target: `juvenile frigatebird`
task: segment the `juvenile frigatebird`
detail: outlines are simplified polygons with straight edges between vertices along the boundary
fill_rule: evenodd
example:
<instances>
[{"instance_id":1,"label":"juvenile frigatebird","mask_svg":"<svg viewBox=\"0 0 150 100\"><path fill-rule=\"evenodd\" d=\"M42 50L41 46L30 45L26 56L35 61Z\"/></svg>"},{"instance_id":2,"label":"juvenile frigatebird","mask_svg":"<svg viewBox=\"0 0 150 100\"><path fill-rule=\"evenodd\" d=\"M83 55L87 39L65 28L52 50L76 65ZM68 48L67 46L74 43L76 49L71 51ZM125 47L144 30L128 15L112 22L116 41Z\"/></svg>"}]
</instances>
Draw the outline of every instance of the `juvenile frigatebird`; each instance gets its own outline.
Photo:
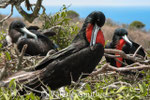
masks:
<instances>
[{"instance_id":1,"label":"juvenile frigatebird","mask_svg":"<svg viewBox=\"0 0 150 100\"><path fill-rule=\"evenodd\" d=\"M112 40L112 42L110 43L106 43L108 44L104 47L107 48L116 49L124 51L126 54L134 54L136 50L137 50L140 45L134 42L128 38L128 33L125 29L121 28L119 28L115 30L114 33ZM129 65L133 63L135 63L131 60L124 59L121 57L115 58L119 60L119 61L117 61L113 58L110 58L106 57L107 62L111 63L109 64L117 67L121 67L125 66L125 65L119 62L120 61L127 63ZM140 48L138 52L136 53L144 57L146 56L146 55L143 48ZM116 55L118 55L117 53Z\"/></svg>"},{"instance_id":2,"label":"juvenile frigatebird","mask_svg":"<svg viewBox=\"0 0 150 100\"><path fill-rule=\"evenodd\" d=\"M19 82L22 82L26 80L31 80L24 85L31 88L32 88L36 90L40 90L43 85L43 84L47 85L53 90L57 89L63 86L70 85L72 80L73 81L77 81L81 75L82 75L82 78L89 76L87 74L90 74L95 68L98 64L102 57L104 53L104 46L105 42L103 34L101 28L104 25L105 21L105 16L102 12L98 11L94 11L87 16L84 22L83 26L71 44L67 47L53 54L45 59L38 65L36 67L34 71L26 72L20 72L22 73L20 78L18 78L19 76L20 75L16 74L2 82L6 83L8 82L12 79L16 77ZM82 74L83 73L87 73L85 74L87 75Z\"/></svg>"},{"instance_id":3,"label":"juvenile frigatebird","mask_svg":"<svg viewBox=\"0 0 150 100\"><path fill-rule=\"evenodd\" d=\"M32 55L30 56L38 55L45 56L49 50L54 49L56 49L56 47L52 41L46 36L40 33L42 32L38 31L37 32L38 27L32 26L28 27L28 29L26 28L24 23L21 21L17 20L15 21L14 21L10 24L8 34L6 37L6 40L8 44L15 43L17 44L17 49L18 47L19 51L21 51L24 45L27 44L28 46L25 53L27 55ZM47 31L46 35L48 33Z\"/></svg>"}]
</instances>

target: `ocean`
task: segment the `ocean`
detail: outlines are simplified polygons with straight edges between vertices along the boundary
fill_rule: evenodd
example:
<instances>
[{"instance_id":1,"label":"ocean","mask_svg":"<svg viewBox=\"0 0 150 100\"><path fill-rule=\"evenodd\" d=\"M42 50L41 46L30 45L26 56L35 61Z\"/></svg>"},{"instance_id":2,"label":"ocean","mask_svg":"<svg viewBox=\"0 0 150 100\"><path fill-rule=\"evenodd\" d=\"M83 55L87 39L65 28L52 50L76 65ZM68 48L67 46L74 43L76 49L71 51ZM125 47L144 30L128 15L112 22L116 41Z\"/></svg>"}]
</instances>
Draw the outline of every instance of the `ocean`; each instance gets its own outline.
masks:
<instances>
[{"instance_id":1,"label":"ocean","mask_svg":"<svg viewBox=\"0 0 150 100\"><path fill-rule=\"evenodd\" d=\"M119 24L129 24L134 21L140 21L146 25L145 28L146 30L150 30L150 7L141 7L143 6L136 7L138 6L130 7L116 7L100 6L102 7L94 6L73 6L73 5L67 9L72 10L73 10L77 12L80 16L80 18L85 18L90 12L95 11L101 11L105 14L106 18L110 18L111 19L115 22ZM61 7L62 6L50 6L52 7L47 6L45 7L46 9L46 13L49 14L54 14L54 13L59 11ZM5 8L7 9L0 9L0 14L9 14L10 7ZM14 9L14 12L13 17L20 17L19 13Z\"/></svg>"}]
</instances>

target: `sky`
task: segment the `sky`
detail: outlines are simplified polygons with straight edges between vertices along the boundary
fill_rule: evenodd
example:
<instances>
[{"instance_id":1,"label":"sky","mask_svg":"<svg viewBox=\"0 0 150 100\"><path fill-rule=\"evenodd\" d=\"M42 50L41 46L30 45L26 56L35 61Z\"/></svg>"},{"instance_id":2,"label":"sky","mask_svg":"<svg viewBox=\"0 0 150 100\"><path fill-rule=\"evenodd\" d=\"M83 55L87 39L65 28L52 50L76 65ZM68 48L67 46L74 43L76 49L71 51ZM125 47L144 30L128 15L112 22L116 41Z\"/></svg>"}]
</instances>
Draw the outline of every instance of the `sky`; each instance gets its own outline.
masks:
<instances>
[{"instance_id":1,"label":"sky","mask_svg":"<svg viewBox=\"0 0 150 100\"><path fill-rule=\"evenodd\" d=\"M68 5L72 4L70 5L77 6L150 6L150 0L43 0L43 5L48 6L59 6L64 4ZM35 2L37 0L30 0L31 2Z\"/></svg>"},{"instance_id":2,"label":"sky","mask_svg":"<svg viewBox=\"0 0 150 100\"><path fill-rule=\"evenodd\" d=\"M131 21L137 20L141 21L146 24L146 29L150 29L150 19L149 21L150 15L150 0L43 0L42 5L45 6L46 10L46 13L49 14L51 13L52 14L58 11L59 11L63 4L67 5L65 6L71 5L71 7L69 7L69 9L77 11L81 16L81 18L82 18L88 15L91 11L95 10L99 10L99 8L105 13L107 17L112 19L115 21L123 23L128 23L126 24L133 22ZM0 14L3 14L8 15L10 12L10 6L4 9L0 8ZM13 17L21 17L21 16L15 8L14 6L14 10ZM31 3L34 3L38 0L30 0ZM24 9L25 8L24 5L24 4L23 5L22 3ZM123 7L125 9L120 9ZM119 10L119 14L118 12Z\"/></svg>"}]
</instances>

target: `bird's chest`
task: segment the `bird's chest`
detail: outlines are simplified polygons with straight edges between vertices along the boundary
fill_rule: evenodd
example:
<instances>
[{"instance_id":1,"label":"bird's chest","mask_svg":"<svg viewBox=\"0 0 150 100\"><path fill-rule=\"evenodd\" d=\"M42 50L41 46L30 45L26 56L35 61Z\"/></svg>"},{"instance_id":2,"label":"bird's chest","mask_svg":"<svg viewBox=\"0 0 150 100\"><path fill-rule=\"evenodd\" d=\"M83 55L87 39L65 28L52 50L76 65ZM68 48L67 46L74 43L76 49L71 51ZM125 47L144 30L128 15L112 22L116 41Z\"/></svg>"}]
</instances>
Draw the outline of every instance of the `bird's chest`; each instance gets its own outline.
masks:
<instances>
[{"instance_id":1,"label":"bird's chest","mask_svg":"<svg viewBox=\"0 0 150 100\"><path fill-rule=\"evenodd\" d=\"M117 50L123 50L126 46L126 42L122 39L120 39L117 44L116 47ZM121 57L117 57L116 60L116 65L117 67L121 67L122 65L121 61L122 62L123 62L123 58ZM114 55L118 56L120 54L117 53Z\"/></svg>"},{"instance_id":2,"label":"bird's chest","mask_svg":"<svg viewBox=\"0 0 150 100\"><path fill-rule=\"evenodd\" d=\"M90 50L85 50L85 51L84 53L84 49L82 53L80 53L71 60L69 61L70 63L68 65L69 70L67 71L72 73L72 77L73 77L75 81L82 75L83 75L83 77L87 76L89 74L95 69L96 65L98 65L98 64L102 57L104 53L104 52L103 48L99 49L101 48L96 48L99 50L91 50L91 48L88 49Z\"/></svg>"}]
</instances>

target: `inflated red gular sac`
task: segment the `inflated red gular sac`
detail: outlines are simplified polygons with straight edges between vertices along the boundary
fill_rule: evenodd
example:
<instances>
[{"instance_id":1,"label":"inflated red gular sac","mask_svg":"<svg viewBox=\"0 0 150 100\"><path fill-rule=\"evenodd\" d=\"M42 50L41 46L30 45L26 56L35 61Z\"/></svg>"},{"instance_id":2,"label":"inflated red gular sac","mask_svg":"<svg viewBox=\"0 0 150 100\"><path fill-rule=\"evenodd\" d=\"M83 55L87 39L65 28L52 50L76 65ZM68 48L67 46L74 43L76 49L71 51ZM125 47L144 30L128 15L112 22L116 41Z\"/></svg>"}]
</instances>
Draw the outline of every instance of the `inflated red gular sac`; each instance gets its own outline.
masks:
<instances>
[{"instance_id":1,"label":"inflated red gular sac","mask_svg":"<svg viewBox=\"0 0 150 100\"><path fill-rule=\"evenodd\" d=\"M100 27L97 26L97 24L93 25L92 24L88 24L87 28L86 29L86 35L88 42L90 42L90 45L95 44L90 41L96 40L95 42L98 43L102 44L104 46L105 45L105 41L103 33L100 28ZM93 35L96 34L95 36L97 37L94 37ZM92 31L95 30L94 32ZM92 35L92 33L93 33L93 34ZM92 39L93 39L94 40L92 40Z\"/></svg>"},{"instance_id":2,"label":"inflated red gular sac","mask_svg":"<svg viewBox=\"0 0 150 100\"><path fill-rule=\"evenodd\" d=\"M126 43L124 39L120 39L117 44L116 47L116 49L121 50L122 50L123 47ZM116 61L116 65L117 67L121 67L122 65L121 61L122 62L123 62L123 58L121 57L119 57L115 59L118 59L118 61ZM120 54L116 54L114 55L118 55ZM120 61L120 62L119 63L119 61Z\"/></svg>"}]
</instances>

